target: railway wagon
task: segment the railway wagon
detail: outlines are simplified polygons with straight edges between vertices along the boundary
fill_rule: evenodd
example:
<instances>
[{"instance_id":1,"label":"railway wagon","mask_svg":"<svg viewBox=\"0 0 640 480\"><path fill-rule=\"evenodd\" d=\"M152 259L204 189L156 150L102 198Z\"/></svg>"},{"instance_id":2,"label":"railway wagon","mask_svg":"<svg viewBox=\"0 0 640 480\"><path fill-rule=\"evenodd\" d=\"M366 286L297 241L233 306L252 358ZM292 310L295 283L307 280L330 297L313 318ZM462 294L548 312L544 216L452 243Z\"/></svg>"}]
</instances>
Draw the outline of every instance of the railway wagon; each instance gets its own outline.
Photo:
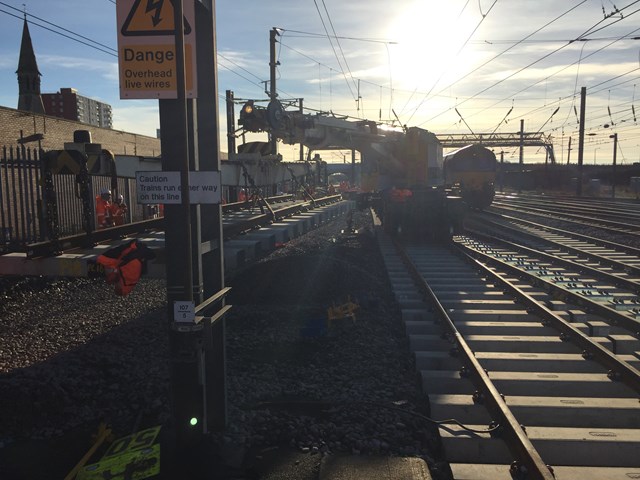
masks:
<instances>
[{"instance_id":1,"label":"railway wagon","mask_svg":"<svg viewBox=\"0 0 640 480\"><path fill-rule=\"evenodd\" d=\"M481 145L473 144L446 154L443 159L445 185L455 193L460 195L469 208L482 209L490 206L494 199L497 162L494 152Z\"/></svg>"}]
</instances>

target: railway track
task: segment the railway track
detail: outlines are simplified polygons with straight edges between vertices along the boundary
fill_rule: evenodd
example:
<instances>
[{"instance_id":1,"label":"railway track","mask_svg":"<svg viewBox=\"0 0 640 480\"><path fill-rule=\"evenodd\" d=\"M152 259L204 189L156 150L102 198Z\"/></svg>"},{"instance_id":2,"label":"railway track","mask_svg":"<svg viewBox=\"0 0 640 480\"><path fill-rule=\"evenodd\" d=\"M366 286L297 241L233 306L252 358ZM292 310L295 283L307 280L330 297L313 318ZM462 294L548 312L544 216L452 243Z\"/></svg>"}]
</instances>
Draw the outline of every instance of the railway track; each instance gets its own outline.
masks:
<instances>
[{"instance_id":1,"label":"railway track","mask_svg":"<svg viewBox=\"0 0 640 480\"><path fill-rule=\"evenodd\" d=\"M560 220L571 224L596 228L617 234L625 234L640 235L640 203L630 200L605 200L588 198L537 196L523 196L497 195L488 211L506 214L517 214L533 215L546 219Z\"/></svg>"},{"instance_id":2,"label":"railway track","mask_svg":"<svg viewBox=\"0 0 640 480\"><path fill-rule=\"evenodd\" d=\"M296 200L290 195L283 195L276 197L272 197L253 202L240 202L223 205L221 209L222 213L223 233L225 239L232 238L250 230L259 228L309 209L337 202L341 199L341 195L332 195L310 200ZM164 229L164 217L152 219L94 231L89 234L85 233L26 245L17 245L1 254L18 251L26 253L27 257L31 259L55 255L83 248L90 248L100 243L108 243L126 236L133 236L150 231L160 231Z\"/></svg>"},{"instance_id":3,"label":"railway track","mask_svg":"<svg viewBox=\"0 0 640 480\"><path fill-rule=\"evenodd\" d=\"M581 263L575 250L563 259L559 247L538 244L526 246L475 233L456 237L452 246L397 246L384 236L380 242L393 288L400 305L424 391L430 398L432 418L445 420L440 426L443 445L455 479L549 478L575 480L640 478L640 345L636 305L637 278L628 272L613 273L585 253ZM609 282L626 274L629 285Z\"/></svg>"}]
</instances>

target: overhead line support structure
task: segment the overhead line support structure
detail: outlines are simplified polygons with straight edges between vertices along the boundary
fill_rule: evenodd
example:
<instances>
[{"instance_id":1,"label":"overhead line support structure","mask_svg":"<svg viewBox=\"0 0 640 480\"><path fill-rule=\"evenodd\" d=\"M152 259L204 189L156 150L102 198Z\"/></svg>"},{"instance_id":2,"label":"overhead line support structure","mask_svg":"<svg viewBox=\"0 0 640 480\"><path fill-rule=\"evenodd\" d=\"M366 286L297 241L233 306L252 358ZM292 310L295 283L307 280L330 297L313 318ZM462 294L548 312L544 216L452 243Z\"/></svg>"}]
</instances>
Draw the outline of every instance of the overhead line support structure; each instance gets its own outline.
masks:
<instances>
[{"instance_id":1,"label":"overhead line support structure","mask_svg":"<svg viewBox=\"0 0 640 480\"><path fill-rule=\"evenodd\" d=\"M548 152L551 163L555 163L555 157L551 138L541 133L513 132L511 133L488 133L462 134L436 134L444 149L445 148L461 148L473 144L480 144L486 147L503 147L520 148L521 144L525 147L544 147Z\"/></svg>"},{"instance_id":2,"label":"overhead line support structure","mask_svg":"<svg viewBox=\"0 0 640 480\"><path fill-rule=\"evenodd\" d=\"M270 31L270 78L269 91L268 93L271 103L276 102L277 97L276 82L276 68L279 63L276 59L276 49L277 37L279 34L277 28L273 27ZM269 139L271 146L271 154L277 154L277 139L273 134L269 133Z\"/></svg>"}]
</instances>

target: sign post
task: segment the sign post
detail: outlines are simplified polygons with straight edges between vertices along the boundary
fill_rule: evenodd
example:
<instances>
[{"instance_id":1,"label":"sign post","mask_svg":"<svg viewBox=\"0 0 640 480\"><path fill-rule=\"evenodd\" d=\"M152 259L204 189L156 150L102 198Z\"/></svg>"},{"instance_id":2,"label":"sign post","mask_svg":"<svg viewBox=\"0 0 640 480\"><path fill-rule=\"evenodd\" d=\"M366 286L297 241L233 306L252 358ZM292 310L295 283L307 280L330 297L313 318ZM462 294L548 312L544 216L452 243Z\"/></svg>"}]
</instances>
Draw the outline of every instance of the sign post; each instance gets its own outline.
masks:
<instances>
[{"instance_id":1,"label":"sign post","mask_svg":"<svg viewBox=\"0 0 640 480\"><path fill-rule=\"evenodd\" d=\"M224 317L204 316L204 321L194 324L194 312L224 288L219 149L215 17L215 0L117 0L120 95L122 99L159 99L162 158L162 172L136 172L139 203L165 203L165 247L167 251L167 312L170 330L171 403L175 453L178 463L185 460L207 431L222 431L226 424L225 332ZM198 84L208 86L199 95Z\"/></svg>"}]
</instances>

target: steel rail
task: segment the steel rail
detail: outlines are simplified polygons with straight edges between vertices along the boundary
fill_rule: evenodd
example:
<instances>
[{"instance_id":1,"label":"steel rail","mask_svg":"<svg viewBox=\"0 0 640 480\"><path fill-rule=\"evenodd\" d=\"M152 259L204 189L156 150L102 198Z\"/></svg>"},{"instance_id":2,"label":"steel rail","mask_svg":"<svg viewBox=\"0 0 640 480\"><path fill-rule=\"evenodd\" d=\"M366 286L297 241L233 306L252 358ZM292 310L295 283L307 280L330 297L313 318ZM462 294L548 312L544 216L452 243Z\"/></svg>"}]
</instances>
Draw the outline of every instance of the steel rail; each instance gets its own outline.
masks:
<instances>
[{"instance_id":1,"label":"steel rail","mask_svg":"<svg viewBox=\"0 0 640 480\"><path fill-rule=\"evenodd\" d=\"M140 221L93 231L89 234L84 233L26 245L25 250L28 259L32 259L60 254L64 252L82 248L91 248L97 244L107 242L148 231L164 229L164 217ZM268 214L257 215L239 223L225 226L222 234L227 238L238 235L246 231L272 222L289 216L312 207L312 201L306 201L276 210L270 210ZM224 213L236 211L246 208L247 202L237 202L221 206ZM326 205L341 200L341 195L333 195L315 199L315 205ZM280 203L292 200L290 194L267 199Z\"/></svg>"},{"instance_id":2,"label":"steel rail","mask_svg":"<svg viewBox=\"0 0 640 480\"><path fill-rule=\"evenodd\" d=\"M427 282L419 272L405 251L399 244L394 242L401 258L417 286L422 291L434 308L449 336L455 343L457 347L456 352L461 358L463 364L470 376L474 384L483 394L483 402L494 418L498 418L501 429L501 435L506 438L506 445L516 460L511 467L513 473L527 471L527 479L538 479L551 480L555 478L549 466L545 464L540 455L529 439L526 433L509 408L501 395L463 337L459 332L443 306Z\"/></svg>"},{"instance_id":3,"label":"steel rail","mask_svg":"<svg viewBox=\"0 0 640 480\"><path fill-rule=\"evenodd\" d=\"M553 227L528 220L495 212L484 211L481 213L499 217L516 222L521 222L546 231L562 235L566 235L572 238L588 242L592 242L601 246L622 251L640 256L640 248L633 247L608 240L586 235L555 227ZM621 232L628 235L628 232Z\"/></svg>"},{"instance_id":4,"label":"steel rail","mask_svg":"<svg viewBox=\"0 0 640 480\"><path fill-rule=\"evenodd\" d=\"M555 211L561 205L561 210L567 214L580 215L590 215L595 212L599 216L610 221L615 221L618 219L640 221L640 212L633 210L624 210L620 208L606 205L589 202L563 201L560 203L557 199L546 197L541 197L536 199L526 198L519 198L501 199L497 202L505 202L517 206L529 206L533 205L533 208L550 208Z\"/></svg>"},{"instance_id":5,"label":"steel rail","mask_svg":"<svg viewBox=\"0 0 640 480\"><path fill-rule=\"evenodd\" d=\"M635 319L620 313L616 310L591 300L587 297L573 292L551 282L546 281L542 278L532 275L526 271L513 266L492 257L485 255L478 251L478 255L499 262L507 269L518 275L526 275L535 281L537 285L547 287L548 291L558 293L564 298L581 307L586 307L591 312L599 315L608 320L614 325L619 325L625 328L638 338L640 338L640 320ZM587 272L595 276L605 277L607 274L596 269L589 269L589 267L566 260L562 260L543 253L515 243L481 234L478 235L488 240L504 244L515 249L519 249L529 254L533 254L543 256L551 261L569 266L571 265L579 271Z\"/></svg>"},{"instance_id":6,"label":"steel rail","mask_svg":"<svg viewBox=\"0 0 640 480\"><path fill-rule=\"evenodd\" d=\"M227 225L223 228L223 234L225 239L237 236L245 232L271 223L309 209L334 203L342 199L341 195L326 196L328 197L319 198L309 201L298 203L294 205L276 210L273 210L273 214L262 214L251 217L235 224Z\"/></svg>"},{"instance_id":7,"label":"steel rail","mask_svg":"<svg viewBox=\"0 0 640 480\"><path fill-rule=\"evenodd\" d=\"M164 229L164 217L140 221L93 231L89 234L84 233L70 236L62 237L56 240L50 240L42 242L27 244L24 249L28 259L32 259L42 257L54 255L58 255L64 252L81 248L89 248L97 244L132 235L139 234L146 231Z\"/></svg>"},{"instance_id":8,"label":"steel rail","mask_svg":"<svg viewBox=\"0 0 640 480\"><path fill-rule=\"evenodd\" d=\"M556 210L551 210L529 206L522 206L502 205L498 202L494 201L490 208L520 211L524 213L540 215L542 214L551 215L560 220L569 221L579 220L590 226L601 228L613 229L617 232L635 235L640 235L640 225L606 220L567 213ZM621 230L624 228L628 230Z\"/></svg>"},{"instance_id":9,"label":"steel rail","mask_svg":"<svg viewBox=\"0 0 640 480\"><path fill-rule=\"evenodd\" d=\"M504 201L518 205L523 205L548 206L556 209L558 205L562 205L562 209L572 213L590 215L594 213L612 220L618 218L629 220L640 221L640 211L637 204L627 203L613 203L607 201L592 199L592 201L578 200L574 197L573 199L567 198L557 198L544 195L539 197L499 198L499 202Z\"/></svg>"},{"instance_id":10,"label":"steel rail","mask_svg":"<svg viewBox=\"0 0 640 480\"><path fill-rule=\"evenodd\" d=\"M471 232L478 236L493 241L497 241L523 250L532 255L537 255L551 262L555 262L574 269L601 277L621 288L626 288L640 295L640 283L636 281L624 278L618 275L600 270L581 263L548 254L514 242L512 240L508 240L476 230L472 227L467 226L466 231ZM574 254L583 256L598 262L601 265L619 269L627 273L633 273L640 276L640 268L588 252L551 240L536 235L530 232L522 231L510 226L497 223L489 220L485 224L489 223L499 228L501 236L505 229L510 230L518 234L529 237L557 248L562 249Z\"/></svg>"},{"instance_id":11,"label":"steel rail","mask_svg":"<svg viewBox=\"0 0 640 480\"><path fill-rule=\"evenodd\" d=\"M483 261L517 275L525 275L533 278L537 281L541 281L541 279L491 256L465 245L458 243L457 247L463 255L485 274L491 278L496 280L502 285L524 305L545 321L548 325L552 326L561 332L560 338L564 341L569 341L575 344L583 350L583 355L586 359L593 358L601 363L604 367L609 369L609 378L618 379L636 391L640 393L640 372L635 368L598 343L593 340L568 322L526 293L520 288L498 273L492 270L476 257L481 257Z\"/></svg>"}]
</instances>

